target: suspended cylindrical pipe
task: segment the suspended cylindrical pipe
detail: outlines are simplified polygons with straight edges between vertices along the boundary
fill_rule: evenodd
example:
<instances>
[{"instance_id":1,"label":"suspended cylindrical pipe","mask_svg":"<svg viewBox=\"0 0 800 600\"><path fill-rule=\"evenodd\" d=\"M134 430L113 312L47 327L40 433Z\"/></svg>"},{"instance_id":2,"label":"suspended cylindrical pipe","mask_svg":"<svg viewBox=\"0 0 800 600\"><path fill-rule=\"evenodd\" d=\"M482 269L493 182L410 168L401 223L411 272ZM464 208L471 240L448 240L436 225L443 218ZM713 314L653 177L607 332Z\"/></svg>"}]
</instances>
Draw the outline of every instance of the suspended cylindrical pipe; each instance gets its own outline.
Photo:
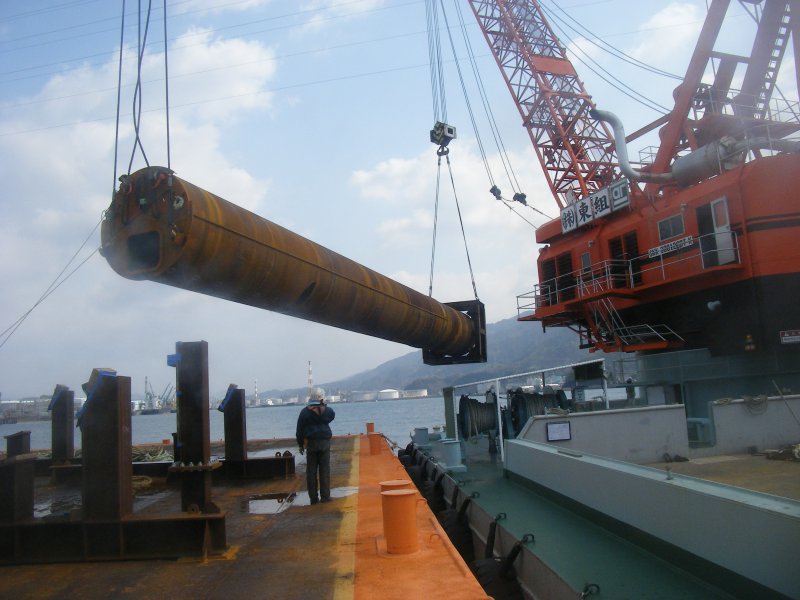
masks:
<instances>
[{"instance_id":1,"label":"suspended cylindrical pipe","mask_svg":"<svg viewBox=\"0 0 800 600\"><path fill-rule=\"evenodd\" d=\"M163 167L149 167L126 177L107 212L102 226L102 252L113 269L126 278L158 282L405 344L448 357L464 356L475 350L475 322L464 313L420 293L179 178Z\"/></svg>"}]
</instances>

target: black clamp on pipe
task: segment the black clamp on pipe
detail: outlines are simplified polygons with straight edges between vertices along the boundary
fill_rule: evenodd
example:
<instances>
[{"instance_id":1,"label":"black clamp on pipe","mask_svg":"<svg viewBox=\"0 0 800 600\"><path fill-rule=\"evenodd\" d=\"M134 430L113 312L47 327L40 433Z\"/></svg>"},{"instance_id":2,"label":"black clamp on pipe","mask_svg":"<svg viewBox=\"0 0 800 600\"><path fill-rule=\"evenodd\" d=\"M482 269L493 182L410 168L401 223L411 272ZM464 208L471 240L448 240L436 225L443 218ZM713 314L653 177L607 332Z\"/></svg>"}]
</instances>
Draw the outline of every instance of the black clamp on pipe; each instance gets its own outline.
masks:
<instances>
[{"instance_id":1,"label":"black clamp on pipe","mask_svg":"<svg viewBox=\"0 0 800 600\"><path fill-rule=\"evenodd\" d=\"M485 363L487 359L485 308L483 303L477 300L442 303L469 316L473 324L471 348L465 354L457 355L446 354L423 348L423 363L429 365L441 365Z\"/></svg>"}]
</instances>

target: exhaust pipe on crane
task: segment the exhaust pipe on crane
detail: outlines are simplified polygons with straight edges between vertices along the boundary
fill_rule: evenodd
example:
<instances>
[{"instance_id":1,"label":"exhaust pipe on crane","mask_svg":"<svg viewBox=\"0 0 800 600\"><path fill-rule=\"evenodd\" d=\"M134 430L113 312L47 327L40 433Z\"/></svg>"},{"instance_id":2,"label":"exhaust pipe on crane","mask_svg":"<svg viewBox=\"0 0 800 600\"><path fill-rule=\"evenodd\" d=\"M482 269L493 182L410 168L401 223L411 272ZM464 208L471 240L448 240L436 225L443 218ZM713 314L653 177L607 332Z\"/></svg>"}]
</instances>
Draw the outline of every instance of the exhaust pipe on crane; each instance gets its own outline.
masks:
<instances>
[{"instance_id":1,"label":"exhaust pipe on crane","mask_svg":"<svg viewBox=\"0 0 800 600\"><path fill-rule=\"evenodd\" d=\"M486 362L485 310L480 300L446 303L439 302L175 176L172 170L162 167L148 167L123 178L102 223L102 255L119 275L134 280L148 280L420 348L426 365Z\"/></svg>"},{"instance_id":2,"label":"exhaust pipe on crane","mask_svg":"<svg viewBox=\"0 0 800 600\"><path fill-rule=\"evenodd\" d=\"M650 173L634 169L629 162L624 127L620 119L614 113L593 108L589 113L592 118L610 124L614 135L615 145L620 170L629 180L650 183L673 183L683 186L691 185L733 169L743 164L748 151L757 149L796 153L800 152L800 142L796 140L761 138L739 140L728 135L713 141L687 154L678 157L673 161L671 172L661 173Z\"/></svg>"}]
</instances>

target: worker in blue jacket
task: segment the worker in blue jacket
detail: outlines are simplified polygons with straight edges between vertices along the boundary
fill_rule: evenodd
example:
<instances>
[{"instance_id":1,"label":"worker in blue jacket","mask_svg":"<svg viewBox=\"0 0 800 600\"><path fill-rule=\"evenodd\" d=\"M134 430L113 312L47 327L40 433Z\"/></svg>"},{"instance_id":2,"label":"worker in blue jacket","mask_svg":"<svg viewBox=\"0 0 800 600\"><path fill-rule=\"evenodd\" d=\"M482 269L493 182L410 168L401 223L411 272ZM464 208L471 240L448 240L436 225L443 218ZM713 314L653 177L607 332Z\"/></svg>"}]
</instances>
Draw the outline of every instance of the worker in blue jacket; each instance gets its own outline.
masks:
<instances>
[{"instance_id":1,"label":"worker in blue jacket","mask_svg":"<svg viewBox=\"0 0 800 600\"><path fill-rule=\"evenodd\" d=\"M335 418L335 411L325 404L323 398L318 396L312 396L306 406L301 411L297 421L296 438L302 455L306 451L307 461L306 471L308 492L311 504L330 501L330 459L332 431L329 425Z\"/></svg>"}]
</instances>

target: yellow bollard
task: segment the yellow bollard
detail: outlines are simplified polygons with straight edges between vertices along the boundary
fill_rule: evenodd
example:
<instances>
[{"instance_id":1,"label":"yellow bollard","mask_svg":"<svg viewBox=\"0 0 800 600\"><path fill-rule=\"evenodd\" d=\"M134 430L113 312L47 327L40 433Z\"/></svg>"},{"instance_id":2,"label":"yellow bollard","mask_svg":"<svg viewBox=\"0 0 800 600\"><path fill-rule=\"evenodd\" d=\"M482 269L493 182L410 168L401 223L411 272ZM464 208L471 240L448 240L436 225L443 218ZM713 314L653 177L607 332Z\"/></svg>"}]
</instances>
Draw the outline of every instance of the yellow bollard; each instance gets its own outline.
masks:
<instances>
[{"instance_id":1,"label":"yellow bollard","mask_svg":"<svg viewBox=\"0 0 800 600\"><path fill-rule=\"evenodd\" d=\"M370 452L371 456L372 455L380 454L383 444L383 436L379 433L374 433L368 433Z\"/></svg>"},{"instance_id":2,"label":"yellow bollard","mask_svg":"<svg viewBox=\"0 0 800 600\"><path fill-rule=\"evenodd\" d=\"M414 489L412 481L407 479L395 479L393 480L388 480L379 482L381 492L390 490L405 489Z\"/></svg>"},{"instance_id":3,"label":"yellow bollard","mask_svg":"<svg viewBox=\"0 0 800 600\"><path fill-rule=\"evenodd\" d=\"M417 495L415 490L409 489L395 489L381 492L384 533L388 554L409 554L418 551L418 543L416 519L416 509Z\"/></svg>"},{"instance_id":4,"label":"yellow bollard","mask_svg":"<svg viewBox=\"0 0 800 600\"><path fill-rule=\"evenodd\" d=\"M366 430L367 434L376 432L375 431L375 429L374 422L367 422L366 425Z\"/></svg>"}]
</instances>

